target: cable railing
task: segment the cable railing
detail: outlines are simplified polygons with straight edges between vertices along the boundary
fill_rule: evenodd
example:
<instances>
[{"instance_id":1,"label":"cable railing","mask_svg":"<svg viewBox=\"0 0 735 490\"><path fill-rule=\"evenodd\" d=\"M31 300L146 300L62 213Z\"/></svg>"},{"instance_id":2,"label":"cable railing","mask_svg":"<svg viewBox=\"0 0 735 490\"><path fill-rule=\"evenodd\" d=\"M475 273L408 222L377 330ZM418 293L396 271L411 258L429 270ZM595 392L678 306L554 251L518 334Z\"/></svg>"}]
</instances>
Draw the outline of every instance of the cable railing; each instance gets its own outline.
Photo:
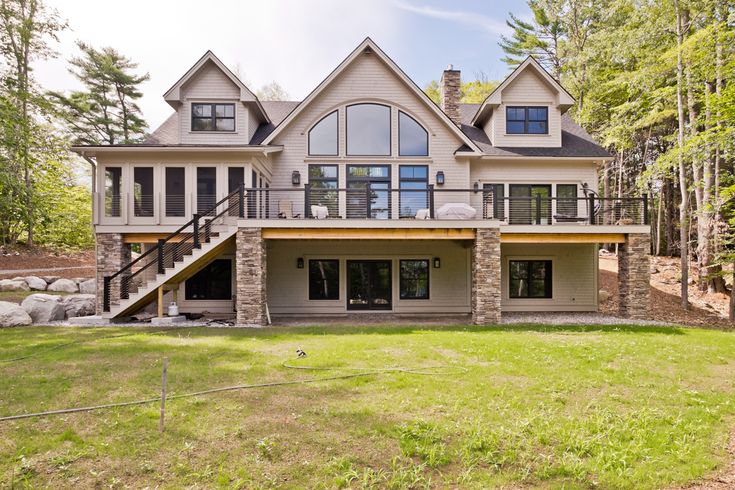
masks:
<instances>
[{"instance_id":1,"label":"cable railing","mask_svg":"<svg viewBox=\"0 0 735 490\"><path fill-rule=\"evenodd\" d=\"M335 188L311 188L308 184L300 189L257 188L245 189L246 219L402 219L444 219L497 220L512 225L568 225L575 224L598 225L648 225L648 199L646 195L640 197L602 198L590 192L585 197L550 197L539 194L530 196L495 196L492 189L438 189L430 185L423 189L391 189L363 184L359 187Z\"/></svg>"}]
</instances>

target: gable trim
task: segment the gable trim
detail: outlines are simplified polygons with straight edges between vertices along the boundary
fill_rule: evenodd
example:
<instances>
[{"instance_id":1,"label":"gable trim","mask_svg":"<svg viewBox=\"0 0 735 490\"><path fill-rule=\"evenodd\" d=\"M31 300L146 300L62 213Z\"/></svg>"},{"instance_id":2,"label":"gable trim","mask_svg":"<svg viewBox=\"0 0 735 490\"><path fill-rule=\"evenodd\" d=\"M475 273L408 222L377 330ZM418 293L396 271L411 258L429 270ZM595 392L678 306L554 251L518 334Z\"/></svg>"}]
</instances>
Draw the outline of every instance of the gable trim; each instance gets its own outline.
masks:
<instances>
[{"instance_id":1,"label":"gable trim","mask_svg":"<svg viewBox=\"0 0 735 490\"><path fill-rule=\"evenodd\" d=\"M180 88L187 82L208 62L214 63L217 68L240 89L240 102L249 103L255 103L259 111L262 120L270 124L270 119L256 95L220 60L214 54L210 49L178 80L164 94L164 99L173 106L172 102L180 102Z\"/></svg>"},{"instance_id":2,"label":"gable trim","mask_svg":"<svg viewBox=\"0 0 735 490\"><path fill-rule=\"evenodd\" d=\"M415 82L402 71L399 66L378 47L371 38L368 37L359 45L298 105L283 120L264 140L262 144L269 144L277 136L333 81L362 53L369 50L380 58L383 63L401 79L427 107L435 113L455 135L476 153L481 153L481 151L472 140L465 135L433 101L417 86Z\"/></svg>"},{"instance_id":3,"label":"gable trim","mask_svg":"<svg viewBox=\"0 0 735 490\"><path fill-rule=\"evenodd\" d=\"M569 107L575 104L575 100L569 92L554 78L543 67L534 57L529 55L526 59L515 68L486 98L478 109L470 124L474 126L485 121L483 117L486 114L488 106L500 103L497 99L504 89L508 87L520 74L526 70L529 66L536 70L537 74L548 84L557 91L560 96L559 106L565 106Z\"/></svg>"}]
</instances>

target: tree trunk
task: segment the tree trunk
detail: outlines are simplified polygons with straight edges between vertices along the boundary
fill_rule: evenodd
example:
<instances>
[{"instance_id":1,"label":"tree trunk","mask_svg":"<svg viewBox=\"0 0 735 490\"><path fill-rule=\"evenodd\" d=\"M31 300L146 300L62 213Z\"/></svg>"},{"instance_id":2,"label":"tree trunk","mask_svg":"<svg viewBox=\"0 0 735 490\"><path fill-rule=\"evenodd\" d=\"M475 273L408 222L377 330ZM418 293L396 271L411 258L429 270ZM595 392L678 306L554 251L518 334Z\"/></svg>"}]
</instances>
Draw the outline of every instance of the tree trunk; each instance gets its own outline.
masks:
<instances>
[{"instance_id":1,"label":"tree trunk","mask_svg":"<svg viewBox=\"0 0 735 490\"><path fill-rule=\"evenodd\" d=\"M688 206L689 208L686 170L683 156L684 138L684 106L682 90L683 80L682 46L684 38L684 29L682 21L682 12L678 0L674 0L676 15L677 53L677 72L676 85L678 124L677 142L679 149L678 161L679 173L679 181L681 193L680 212L680 242L681 286L681 306L685 309L689 309L688 292Z\"/></svg>"},{"instance_id":2,"label":"tree trunk","mask_svg":"<svg viewBox=\"0 0 735 490\"><path fill-rule=\"evenodd\" d=\"M658 197L658 202L656 222L655 243L655 248L654 253L657 257L661 255L661 240L662 226L661 226L664 196L663 187Z\"/></svg>"}]
</instances>

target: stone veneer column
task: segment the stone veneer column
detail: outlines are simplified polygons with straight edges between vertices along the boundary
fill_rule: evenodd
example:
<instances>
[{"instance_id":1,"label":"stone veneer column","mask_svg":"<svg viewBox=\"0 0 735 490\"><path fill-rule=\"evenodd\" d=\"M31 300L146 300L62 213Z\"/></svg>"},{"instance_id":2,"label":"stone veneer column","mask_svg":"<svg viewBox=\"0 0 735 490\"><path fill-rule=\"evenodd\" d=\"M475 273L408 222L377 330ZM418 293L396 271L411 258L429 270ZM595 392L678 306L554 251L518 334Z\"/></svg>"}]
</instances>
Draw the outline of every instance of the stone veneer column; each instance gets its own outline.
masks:
<instances>
[{"instance_id":1,"label":"stone veneer column","mask_svg":"<svg viewBox=\"0 0 735 490\"><path fill-rule=\"evenodd\" d=\"M267 324L266 305L267 298L266 289L266 252L265 241L262 237L262 228L240 228L236 234L236 325L241 326L262 326Z\"/></svg>"},{"instance_id":2,"label":"stone veneer column","mask_svg":"<svg viewBox=\"0 0 735 490\"><path fill-rule=\"evenodd\" d=\"M649 307L650 287L650 234L626 234L625 242L619 246L618 254L619 315L626 318L639 319L646 319Z\"/></svg>"},{"instance_id":3,"label":"stone veneer column","mask_svg":"<svg viewBox=\"0 0 735 490\"><path fill-rule=\"evenodd\" d=\"M471 293L472 319L473 323L477 325L498 324L501 318L501 266L500 233L499 229L484 229L476 229L476 236L472 251L472 289Z\"/></svg>"},{"instance_id":4,"label":"stone veneer column","mask_svg":"<svg viewBox=\"0 0 735 490\"><path fill-rule=\"evenodd\" d=\"M112 275L131 262L131 249L129 245L124 243L123 234L117 233L100 233L96 235L96 265L97 299L96 306L97 314L102 314L103 292L103 280L104 276ZM111 284L111 299L116 302L119 297L119 293L120 281L116 279Z\"/></svg>"}]
</instances>

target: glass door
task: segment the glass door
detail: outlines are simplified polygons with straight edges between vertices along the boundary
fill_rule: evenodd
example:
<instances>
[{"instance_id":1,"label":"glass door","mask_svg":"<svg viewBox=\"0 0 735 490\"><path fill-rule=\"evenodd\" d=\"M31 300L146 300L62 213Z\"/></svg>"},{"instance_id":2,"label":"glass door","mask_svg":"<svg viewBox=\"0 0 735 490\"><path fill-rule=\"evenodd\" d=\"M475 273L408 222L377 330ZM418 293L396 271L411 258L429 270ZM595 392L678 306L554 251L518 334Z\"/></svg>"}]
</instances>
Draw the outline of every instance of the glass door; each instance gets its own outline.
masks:
<instances>
[{"instance_id":1,"label":"glass door","mask_svg":"<svg viewBox=\"0 0 735 490\"><path fill-rule=\"evenodd\" d=\"M536 195L541 197L540 215L542 224L551 224L551 185L525 184L510 184L510 199L509 224L536 224L537 206Z\"/></svg>"},{"instance_id":2,"label":"glass door","mask_svg":"<svg viewBox=\"0 0 735 490\"><path fill-rule=\"evenodd\" d=\"M390 310L392 306L391 261L369 260L351 261L347 260L347 310Z\"/></svg>"}]
</instances>

